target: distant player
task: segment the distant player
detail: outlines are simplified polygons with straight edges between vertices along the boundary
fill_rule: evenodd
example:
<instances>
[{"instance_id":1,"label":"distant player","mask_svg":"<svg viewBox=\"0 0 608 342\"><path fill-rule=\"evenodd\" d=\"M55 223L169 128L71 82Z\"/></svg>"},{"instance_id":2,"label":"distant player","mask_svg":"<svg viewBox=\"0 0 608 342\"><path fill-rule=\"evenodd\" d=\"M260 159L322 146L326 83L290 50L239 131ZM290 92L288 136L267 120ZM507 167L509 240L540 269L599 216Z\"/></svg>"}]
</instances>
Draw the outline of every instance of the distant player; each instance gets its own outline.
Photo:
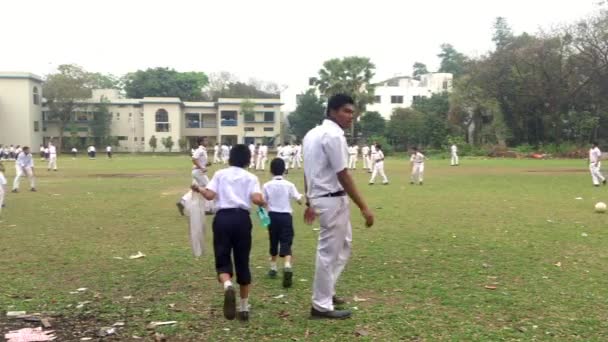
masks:
<instances>
[{"instance_id":1,"label":"distant player","mask_svg":"<svg viewBox=\"0 0 608 342\"><path fill-rule=\"evenodd\" d=\"M373 165L373 169L371 178L368 185L375 185L375 177L379 174L383 179L383 184L388 186L389 182L384 170L384 155L381 144L375 145L376 152L375 156L375 160L372 161Z\"/></svg>"},{"instance_id":2,"label":"distant player","mask_svg":"<svg viewBox=\"0 0 608 342\"><path fill-rule=\"evenodd\" d=\"M268 147L266 144L262 144L258 150L258 157L257 161L256 170L265 170L265 165L267 161L268 151Z\"/></svg>"},{"instance_id":3,"label":"distant player","mask_svg":"<svg viewBox=\"0 0 608 342\"><path fill-rule=\"evenodd\" d=\"M25 175L27 176L30 182L30 191L36 192L35 185L34 169L34 165L33 158L30 152L29 147L25 146L22 150L17 157L16 164L15 162L16 174L15 179L14 179L12 192L17 194L20 183L20 179Z\"/></svg>"},{"instance_id":4,"label":"distant player","mask_svg":"<svg viewBox=\"0 0 608 342\"><path fill-rule=\"evenodd\" d=\"M107 157L110 159L112 159L112 148L109 144L106 148Z\"/></svg>"},{"instance_id":5,"label":"distant player","mask_svg":"<svg viewBox=\"0 0 608 342\"><path fill-rule=\"evenodd\" d=\"M4 166L0 161L0 215L4 206L4 198L6 190L7 181L4 175L5 170Z\"/></svg>"},{"instance_id":6,"label":"distant player","mask_svg":"<svg viewBox=\"0 0 608 342\"><path fill-rule=\"evenodd\" d=\"M291 168L293 169L297 166L298 169L301 169L302 161L303 161L302 156L302 148L301 144L295 144L293 148L293 152L292 163Z\"/></svg>"},{"instance_id":7,"label":"distant player","mask_svg":"<svg viewBox=\"0 0 608 342\"><path fill-rule=\"evenodd\" d=\"M41 160L44 160L45 158L45 148L43 144L41 144L40 147L40 156Z\"/></svg>"},{"instance_id":8,"label":"distant player","mask_svg":"<svg viewBox=\"0 0 608 342\"><path fill-rule=\"evenodd\" d=\"M293 212L290 202L294 198L301 206L303 196L299 193L294 184L284 179L283 175L285 171L285 164L283 160L279 158L274 158L270 165L270 169L273 176L272 180L264 184L263 189L263 193L268 205L268 210L270 218L269 233L270 246L269 250L270 258L270 270L268 274L270 278L276 278L277 274L277 256L284 258L283 279L283 287L288 288L292 286L293 271L291 262L292 258L292 246L294 235L292 212Z\"/></svg>"},{"instance_id":9,"label":"distant player","mask_svg":"<svg viewBox=\"0 0 608 342\"><path fill-rule=\"evenodd\" d=\"M216 164L221 162L220 157L220 148L219 143L217 143L214 145L213 152L214 152L213 159L213 163Z\"/></svg>"},{"instance_id":10,"label":"distant player","mask_svg":"<svg viewBox=\"0 0 608 342\"><path fill-rule=\"evenodd\" d=\"M222 162L223 164L227 164L229 160L229 157L230 147L225 144L222 144L221 147L221 156Z\"/></svg>"},{"instance_id":11,"label":"distant player","mask_svg":"<svg viewBox=\"0 0 608 342\"><path fill-rule=\"evenodd\" d=\"M77 151L76 147L73 147L71 150L71 152L74 160L75 159L76 159L77 154L78 150Z\"/></svg>"},{"instance_id":12,"label":"distant player","mask_svg":"<svg viewBox=\"0 0 608 342\"><path fill-rule=\"evenodd\" d=\"M96 148L92 145L88 147L87 152L88 150L89 159L95 159L96 155Z\"/></svg>"},{"instance_id":13,"label":"distant player","mask_svg":"<svg viewBox=\"0 0 608 342\"><path fill-rule=\"evenodd\" d=\"M601 172L601 159L602 153L598 146L597 142L594 142L591 149L589 151L589 156L590 170L594 187L599 187L600 183L606 185L607 181Z\"/></svg>"},{"instance_id":14,"label":"distant player","mask_svg":"<svg viewBox=\"0 0 608 342\"><path fill-rule=\"evenodd\" d=\"M426 157L419 151L417 147L413 147L413 152L410 159L410 164L412 167L411 179L410 184L414 185L416 183L423 186L424 164Z\"/></svg>"},{"instance_id":15,"label":"distant player","mask_svg":"<svg viewBox=\"0 0 608 342\"><path fill-rule=\"evenodd\" d=\"M249 169L253 169L255 166L256 148L255 144L253 142L251 143L250 143L248 147L250 152L251 157L250 160Z\"/></svg>"},{"instance_id":16,"label":"distant player","mask_svg":"<svg viewBox=\"0 0 608 342\"><path fill-rule=\"evenodd\" d=\"M454 144L452 144L451 149L451 166L458 166L459 164L458 149L456 145Z\"/></svg>"},{"instance_id":17,"label":"distant player","mask_svg":"<svg viewBox=\"0 0 608 342\"><path fill-rule=\"evenodd\" d=\"M370 150L366 143L365 143L361 149L361 153L363 162L363 168L364 170L368 170L371 168L370 164L370 155L369 157Z\"/></svg>"},{"instance_id":18,"label":"distant player","mask_svg":"<svg viewBox=\"0 0 608 342\"><path fill-rule=\"evenodd\" d=\"M48 166L47 168L49 172L52 168L54 170L52 171L57 171L57 152L56 147L51 143L53 142L49 142L48 147L49 153Z\"/></svg>"}]
</instances>

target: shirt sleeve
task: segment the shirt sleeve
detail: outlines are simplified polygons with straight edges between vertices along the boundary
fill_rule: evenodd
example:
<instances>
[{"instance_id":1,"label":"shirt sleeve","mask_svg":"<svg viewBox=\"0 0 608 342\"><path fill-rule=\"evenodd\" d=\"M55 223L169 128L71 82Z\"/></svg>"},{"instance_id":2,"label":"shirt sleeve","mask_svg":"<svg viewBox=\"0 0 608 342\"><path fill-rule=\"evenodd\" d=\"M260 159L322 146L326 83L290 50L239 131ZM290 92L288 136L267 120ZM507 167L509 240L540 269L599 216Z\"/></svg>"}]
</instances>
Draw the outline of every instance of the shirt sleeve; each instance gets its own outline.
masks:
<instances>
[{"instance_id":1,"label":"shirt sleeve","mask_svg":"<svg viewBox=\"0 0 608 342\"><path fill-rule=\"evenodd\" d=\"M206 188L216 193L217 195L218 191L219 185L219 180L221 173L219 174L216 173L212 178L210 182L207 184Z\"/></svg>"},{"instance_id":2,"label":"shirt sleeve","mask_svg":"<svg viewBox=\"0 0 608 342\"><path fill-rule=\"evenodd\" d=\"M384 157L384 155L382 151L379 151L379 156L378 157L379 159L383 159Z\"/></svg>"},{"instance_id":3,"label":"shirt sleeve","mask_svg":"<svg viewBox=\"0 0 608 342\"><path fill-rule=\"evenodd\" d=\"M301 200L303 196L303 195L299 193L295 185L293 183L291 186L291 194L290 194L293 199L297 200Z\"/></svg>"},{"instance_id":4,"label":"shirt sleeve","mask_svg":"<svg viewBox=\"0 0 608 342\"><path fill-rule=\"evenodd\" d=\"M258 178L254 176L251 181L250 190L250 194L254 194L257 193L262 194L262 192Z\"/></svg>"},{"instance_id":5,"label":"shirt sleeve","mask_svg":"<svg viewBox=\"0 0 608 342\"><path fill-rule=\"evenodd\" d=\"M338 173L342 171L348 167L348 148L346 142L345 136L336 135L332 136L326 134L322 145L323 149L327 156L329 164L334 173Z\"/></svg>"}]
</instances>

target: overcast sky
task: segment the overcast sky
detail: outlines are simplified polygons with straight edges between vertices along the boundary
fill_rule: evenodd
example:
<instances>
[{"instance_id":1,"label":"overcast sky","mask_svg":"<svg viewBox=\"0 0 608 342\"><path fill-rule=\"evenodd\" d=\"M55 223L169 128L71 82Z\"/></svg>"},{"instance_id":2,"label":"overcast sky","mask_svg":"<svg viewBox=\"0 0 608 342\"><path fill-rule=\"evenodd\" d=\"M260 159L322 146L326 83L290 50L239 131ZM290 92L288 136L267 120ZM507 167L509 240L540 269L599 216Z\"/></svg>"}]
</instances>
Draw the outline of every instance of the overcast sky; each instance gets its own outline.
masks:
<instances>
[{"instance_id":1,"label":"overcast sky","mask_svg":"<svg viewBox=\"0 0 608 342\"><path fill-rule=\"evenodd\" d=\"M15 1L0 0L0 71L28 71L42 76L54 70L58 64L76 63L88 70L119 75L148 67L167 66L182 71L230 71L245 80L251 77L283 84L298 84L315 75L324 61L330 58L357 55L370 57L377 67L377 79L400 74L409 74L414 61L426 63L431 71L437 68L439 45L445 42L453 44L458 50L471 55L481 55L491 48L492 23L497 16L505 16L515 32L537 32L539 28L546 28L578 19L594 11L598 0L418 0L369 0L365 1L319 0L247 0L229 1L177 0L167 1L103 0L69 0Z\"/></svg>"}]
</instances>

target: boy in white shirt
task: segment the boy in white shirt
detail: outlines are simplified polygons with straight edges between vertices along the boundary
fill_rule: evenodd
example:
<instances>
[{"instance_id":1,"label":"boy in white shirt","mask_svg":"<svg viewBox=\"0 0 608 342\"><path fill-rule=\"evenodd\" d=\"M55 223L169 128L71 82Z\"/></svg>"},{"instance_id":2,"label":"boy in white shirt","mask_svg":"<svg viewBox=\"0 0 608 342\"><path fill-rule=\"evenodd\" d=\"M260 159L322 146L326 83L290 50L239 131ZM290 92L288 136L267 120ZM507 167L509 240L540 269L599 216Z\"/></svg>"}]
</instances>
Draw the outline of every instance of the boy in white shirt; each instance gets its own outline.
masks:
<instances>
[{"instance_id":1,"label":"boy in white shirt","mask_svg":"<svg viewBox=\"0 0 608 342\"><path fill-rule=\"evenodd\" d=\"M264 144L258 149L258 158L256 168L258 170L262 170L262 172L265 168L265 164L267 160L268 146Z\"/></svg>"},{"instance_id":2,"label":"boy in white shirt","mask_svg":"<svg viewBox=\"0 0 608 342\"><path fill-rule=\"evenodd\" d=\"M29 147L25 146L19 154L16 161L15 165L16 171L16 175L13 184L13 188L12 192L17 193L18 191L20 180L23 175L27 175L30 181L30 191L36 192L35 186L34 167L33 158L30 152Z\"/></svg>"},{"instance_id":3,"label":"boy in white shirt","mask_svg":"<svg viewBox=\"0 0 608 342\"><path fill-rule=\"evenodd\" d=\"M268 274L270 278L276 278L277 274L277 255L284 259L283 280L283 287L288 288L292 286L293 273L291 261L292 253L291 247L293 242L294 234L292 213L293 211L290 204L290 200L294 199L301 205L303 196L298 192L294 184L284 179L283 175L285 171L285 162L279 158L274 158L269 166L274 178L263 185L263 194L268 204L267 208L269 213L270 220L269 231L270 249L269 247L270 261L270 270Z\"/></svg>"},{"instance_id":4,"label":"boy in white shirt","mask_svg":"<svg viewBox=\"0 0 608 342\"><path fill-rule=\"evenodd\" d=\"M4 205L4 198L6 189L7 181L4 175L5 169L4 170L4 166L1 162L0 165L0 214Z\"/></svg>"},{"instance_id":5,"label":"boy in white shirt","mask_svg":"<svg viewBox=\"0 0 608 342\"><path fill-rule=\"evenodd\" d=\"M57 172L57 153L56 148L50 141L48 145L49 156L49 160L47 168L49 172L52 169Z\"/></svg>"},{"instance_id":6,"label":"boy in white shirt","mask_svg":"<svg viewBox=\"0 0 608 342\"><path fill-rule=\"evenodd\" d=\"M220 148L219 143L216 143L213 149L214 154L213 157L213 163L215 164L220 163L220 156L219 158L220 152Z\"/></svg>"},{"instance_id":7,"label":"boy in white shirt","mask_svg":"<svg viewBox=\"0 0 608 342\"><path fill-rule=\"evenodd\" d=\"M366 143L361 149L361 151L363 162L363 169L365 170L369 170L371 162L370 164L369 154L370 150Z\"/></svg>"},{"instance_id":8,"label":"boy in white shirt","mask_svg":"<svg viewBox=\"0 0 608 342\"><path fill-rule=\"evenodd\" d=\"M416 183L423 185L424 166L424 162L426 158L418 149L417 147L413 147L413 153L410 159L410 163L412 167L412 171L410 184L414 185Z\"/></svg>"},{"instance_id":9,"label":"boy in white shirt","mask_svg":"<svg viewBox=\"0 0 608 342\"><path fill-rule=\"evenodd\" d=\"M235 290L232 282L233 270L235 268L237 282L240 286L240 311L237 315L240 321L249 321L249 307L248 302L251 279L249 260L252 242L251 232L252 226L249 210L253 204L260 206L266 206L258 178L244 169L249 165L251 155L247 146L240 144L234 146L230 153L229 161L230 167L217 171L205 189L194 185L192 189L199 192L209 201L216 200L217 212L213 221L213 241L215 260L215 265L219 281L223 284L224 292L224 315L226 319L232 320L237 316ZM234 256L234 266L232 262Z\"/></svg>"},{"instance_id":10,"label":"boy in white shirt","mask_svg":"<svg viewBox=\"0 0 608 342\"><path fill-rule=\"evenodd\" d=\"M255 163L256 147L254 143L250 143L248 147L250 152L251 156L249 167L249 169L253 169L255 167Z\"/></svg>"},{"instance_id":11,"label":"boy in white shirt","mask_svg":"<svg viewBox=\"0 0 608 342\"><path fill-rule=\"evenodd\" d=\"M108 145L106 148L107 157L110 159L112 159L112 147Z\"/></svg>"},{"instance_id":12,"label":"boy in white shirt","mask_svg":"<svg viewBox=\"0 0 608 342\"><path fill-rule=\"evenodd\" d=\"M598 145L595 141L589 151L589 157L590 169L593 185L598 188L601 181L605 186L607 181L601 172L601 159L602 153L598 146Z\"/></svg>"},{"instance_id":13,"label":"boy in white shirt","mask_svg":"<svg viewBox=\"0 0 608 342\"><path fill-rule=\"evenodd\" d=\"M72 156L73 154L73 159L76 159L77 154L77 150L76 147L73 147L71 150Z\"/></svg>"},{"instance_id":14,"label":"boy in white shirt","mask_svg":"<svg viewBox=\"0 0 608 342\"><path fill-rule=\"evenodd\" d=\"M291 168L293 169L297 166L298 170L299 169L301 168L302 158L302 149L301 144L295 144L293 148L293 154Z\"/></svg>"},{"instance_id":15,"label":"boy in white shirt","mask_svg":"<svg viewBox=\"0 0 608 342\"><path fill-rule=\"evenodd\" d=\"M388 179L384 171L384 155L380 144L376 144L375 147L376 151L375 156L375 160L372 161L373 165L373 170L371 178L368 185L375 185L375 178L378 173L383 179L383 185L389 185Z\"/></svg>"},{"instance_id":16,"label":"boy in white shirt","mask_svg":"<svg viewBox=\"0 0 608 342\"><path fill-rule=\"evenodd\" d=\"M458 149L456 145L454 144L452 144L451 149L451 166L459 166L459 162Z\"/></svg>"}]
</instances>

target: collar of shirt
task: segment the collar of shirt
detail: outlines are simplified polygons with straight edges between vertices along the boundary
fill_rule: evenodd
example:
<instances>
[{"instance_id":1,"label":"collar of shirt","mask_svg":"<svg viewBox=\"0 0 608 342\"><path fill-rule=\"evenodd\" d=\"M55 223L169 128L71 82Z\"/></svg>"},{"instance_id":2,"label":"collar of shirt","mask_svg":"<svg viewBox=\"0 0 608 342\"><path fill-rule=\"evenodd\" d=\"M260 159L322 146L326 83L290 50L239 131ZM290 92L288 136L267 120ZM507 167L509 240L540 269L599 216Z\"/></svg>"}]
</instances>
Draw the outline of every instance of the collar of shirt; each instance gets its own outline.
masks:
<instances>
[{"instance_id":1,"label":"collar of shirt","mask_svg":"<svg viewBox=\"0 0 608 342\"><path fill-rule=\"evenodd\" d=\"M323 124L325 126L333 130L339 131L343 136L344 134L344 130L334 121L330 119L324 119Z\"/></svg>"}]
</instances>

